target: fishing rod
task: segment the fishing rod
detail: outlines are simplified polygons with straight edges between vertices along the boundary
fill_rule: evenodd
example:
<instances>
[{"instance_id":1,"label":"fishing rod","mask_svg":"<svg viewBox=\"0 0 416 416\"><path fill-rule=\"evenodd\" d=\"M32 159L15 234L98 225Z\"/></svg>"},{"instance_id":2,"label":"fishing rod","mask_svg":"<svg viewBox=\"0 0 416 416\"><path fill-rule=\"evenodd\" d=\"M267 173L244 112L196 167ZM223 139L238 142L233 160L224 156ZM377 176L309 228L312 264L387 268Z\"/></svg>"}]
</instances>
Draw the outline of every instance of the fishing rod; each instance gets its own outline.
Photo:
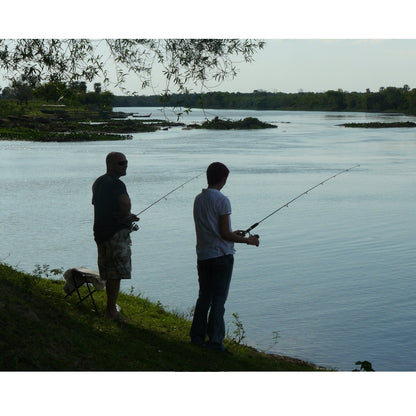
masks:
<instances>
[{"instance_id":1,"label":"fishing rod","mask_svg":"<svg viewBox=\"0 0 416 416\"><path fill-rule=\"evenodd\" d=\"M293 202L302 196L305 195L311 191L319 186L341 174L349 171L355 168L361 166L358 164L356 165L351 167L347 169L341 171L334 175L315 185L297 196L274 211L256 223L250 226L247 230L243 231L244 235L248 233L257 226L264 221L285 207L287 207Z\"/></svg>"},{"instance_id":2,"label":"fishing rod","mask_svg":"<svg viewBox=\"0 0 416 416\"><path fill-rule=\"evenodd\" d=\"M161 197L145 208L137 214L136 215L137 217L144 212L174 192L203 174L203 172L202 172L178 186L166 194ZM137 224L133 223L132 226L132 231L137 231L139 228Z\"/></svg>"}]
</instances>

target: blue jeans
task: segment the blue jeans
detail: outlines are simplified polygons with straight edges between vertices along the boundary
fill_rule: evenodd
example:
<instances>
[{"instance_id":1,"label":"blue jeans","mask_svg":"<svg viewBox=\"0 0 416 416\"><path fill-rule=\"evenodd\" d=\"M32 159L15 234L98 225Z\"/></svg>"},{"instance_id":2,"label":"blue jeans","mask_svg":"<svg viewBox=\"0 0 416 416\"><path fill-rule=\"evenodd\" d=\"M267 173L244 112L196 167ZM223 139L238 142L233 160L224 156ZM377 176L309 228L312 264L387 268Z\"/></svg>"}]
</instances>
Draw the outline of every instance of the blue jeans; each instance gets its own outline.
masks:
<instances>
[{"instance_id":1,"label":"blue jeans","mask_svg":"<svg viewBox=\"0 0 416 416\"><path fill-rule=\"evenodd\" d=\"M207 335L209 340L208 345L214 349L224 350L223 340L225 336L225 325L224 321L225 303L228 295L232 273L234 260L233 254L201 261L197 263L199 282L199 295L196 304L190 333L191 341L196 344L203 344Z\"/></svg>"}]
</instances>

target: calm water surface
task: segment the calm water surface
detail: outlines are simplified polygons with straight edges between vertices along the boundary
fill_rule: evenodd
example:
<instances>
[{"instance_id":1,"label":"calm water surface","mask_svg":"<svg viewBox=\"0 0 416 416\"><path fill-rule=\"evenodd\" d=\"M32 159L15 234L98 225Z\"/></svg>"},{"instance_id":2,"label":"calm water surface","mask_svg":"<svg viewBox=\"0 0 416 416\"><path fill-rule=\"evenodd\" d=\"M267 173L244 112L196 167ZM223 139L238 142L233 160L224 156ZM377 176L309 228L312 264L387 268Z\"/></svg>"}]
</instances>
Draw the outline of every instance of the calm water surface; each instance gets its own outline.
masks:
<instances>
[{"instance_id":1,"label":"calm water surface","mask_svg":"<svg viewBox=\"0 0 416 416\"><path fill-rule=\"evenodd\" d=\"M1 229L0 260L30 273L37 263L66 268L80 266L96 269L96 248L92 236L91 186L95 178L105 172L105 155L114 149L124 152L129 160L128 175L124 178L135 212L139 212L161 196L205 169L213 161L221 161L230 168L231 174L223 193L231 199L233 228L247 228L302 192L339 171L357 164L361 166L324 184L277 213L256 228L261 237L260 248L237 245L232 285L226 307L226 320L230 333L234 330L232 314L237 312L246 332L245 342L260 349L301 358L325 366L347 371L354 369L356 361L369 360L377 371L416 371L415 292L416 252L416 129L347 129L338 125L345 122L413 120L410 116L350 113L209 110L205 113L196 109L183 119L187 122L215 116L237 119L253 116L278 125L277 129L254 131L201 131L176 128L155 133L135 134L133 140L120 142L78 143L37 143L1 141L0 216ZM203 175L142 214L139 232L133 234L133 279L123 283L123 290L139 292L152 300L159 300L170 309L186 313L193 307L197 294L195 242L192 214L193 198L206 184ZM161 116L159 109L131 108L124 111Z\"/></svg>"}]
</instances>

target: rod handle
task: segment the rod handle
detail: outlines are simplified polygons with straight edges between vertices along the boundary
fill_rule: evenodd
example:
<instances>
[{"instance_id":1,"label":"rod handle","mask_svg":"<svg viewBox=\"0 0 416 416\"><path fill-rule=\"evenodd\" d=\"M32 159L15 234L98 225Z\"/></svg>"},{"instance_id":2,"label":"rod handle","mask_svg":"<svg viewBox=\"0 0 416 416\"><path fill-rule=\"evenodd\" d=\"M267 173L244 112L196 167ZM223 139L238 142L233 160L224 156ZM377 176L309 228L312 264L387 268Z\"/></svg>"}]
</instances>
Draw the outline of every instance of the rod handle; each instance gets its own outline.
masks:
<instances>
[{"instance_id":1,"label":"rod handle","mask_svg":"<svg viewBox=\"0 0 416 416\"><path fill-rule=\"evenodd\" d=\"M245 229L244 234L247 234L248 233L253 229L259 225L259 222L256 223L251 226L246 230Z\"/></svg>"}]
</instances>

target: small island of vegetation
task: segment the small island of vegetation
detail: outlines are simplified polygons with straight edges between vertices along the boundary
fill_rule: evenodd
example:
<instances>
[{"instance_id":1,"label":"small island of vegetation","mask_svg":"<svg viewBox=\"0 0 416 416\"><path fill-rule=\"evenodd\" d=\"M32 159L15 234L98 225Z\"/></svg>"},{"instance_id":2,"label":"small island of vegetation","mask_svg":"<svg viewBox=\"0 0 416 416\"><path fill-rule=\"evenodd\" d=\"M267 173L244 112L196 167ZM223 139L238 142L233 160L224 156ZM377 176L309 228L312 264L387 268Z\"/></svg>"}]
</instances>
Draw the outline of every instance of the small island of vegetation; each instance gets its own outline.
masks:
<instances>
[{"instance_id":1,"label":"small island of vegetation","mask_svg":"<svg viewBox=\"0 0 416 416\"><path fill-rule=\"evenodd\" d=\"M211 120L207 120L200 124L192 124L190 127L202 129L226 130L235 129L241 130L244 129L258 129L273 128L277 128L277 126L268 123L262 122L256 118L252 117L247 117L241 120L235 120L237 121L220 119L216 117Z\"/></svg>"},{"instance_id":2,"label":"small island of vegetation","mask_svg":"<svg viewBox=\"0 0 416 416\"><path fill-rule=\"evenodd\" d=\"M408 121L404 122L389 122L385 123L379 122L357 123L346 123L339 125L342 126L352 128L409 128L416 127L416 123Z\"/></svg>"}]
</instances>

